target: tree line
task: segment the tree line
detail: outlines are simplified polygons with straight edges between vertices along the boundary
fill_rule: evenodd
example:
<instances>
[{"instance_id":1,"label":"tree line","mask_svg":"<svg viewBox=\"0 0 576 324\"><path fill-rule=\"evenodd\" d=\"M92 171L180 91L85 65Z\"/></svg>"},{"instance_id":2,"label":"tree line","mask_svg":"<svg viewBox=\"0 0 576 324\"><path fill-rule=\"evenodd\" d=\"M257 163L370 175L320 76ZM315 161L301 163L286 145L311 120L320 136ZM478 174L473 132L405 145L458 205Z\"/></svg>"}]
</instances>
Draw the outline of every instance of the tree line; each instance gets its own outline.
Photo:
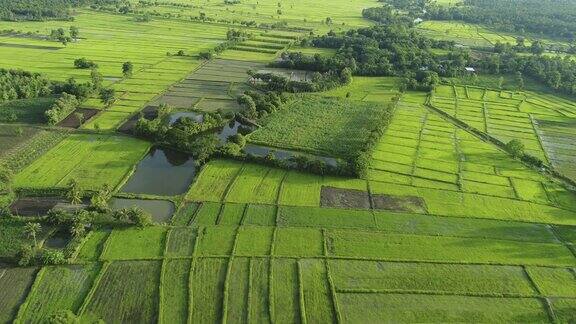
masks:
<instances>
[{"instance_id":1,"label":"tree line","mask_svg":"<svg viewBox=\"0 0 576 324\"><path fill-rule=\"evenodd\" d=\"M517 32L522 33L526 32L564 38L572 40L576 40L576 2L569 0L466 0L460 5L448 7L433 4L426 6L425 18L440 20L460 20L472 23L483 24L507 32Z\"/></svg>"}]
</instances>

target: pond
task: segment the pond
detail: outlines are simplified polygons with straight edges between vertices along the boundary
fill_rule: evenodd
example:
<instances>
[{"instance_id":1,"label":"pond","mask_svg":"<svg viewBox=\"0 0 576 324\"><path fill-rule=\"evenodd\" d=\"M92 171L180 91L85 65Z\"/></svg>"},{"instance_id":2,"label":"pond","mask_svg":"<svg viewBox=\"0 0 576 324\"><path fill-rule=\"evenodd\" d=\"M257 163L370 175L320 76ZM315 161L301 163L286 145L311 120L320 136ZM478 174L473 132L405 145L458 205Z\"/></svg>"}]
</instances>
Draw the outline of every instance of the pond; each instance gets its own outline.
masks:
<instances>
[{"instance_id":1,"label":"pond","mask_svg":"<svg viewBox=\"0 0 576 324\"><path fill-rule=\"evenodd\" d=\"M153 147L145 158L139 162L134 173L122 188L120 192L131 193L170 196L181 194L186 191L194 178L196 171L196 166L194 160L190 155L163 148Z\"/></svg>"},{"instance_id":2,"label":"pond","mask_svg":"<svg viewBox=\"0 0 576 324\"><path fill-rule=\"evenodd\" d=\"M43 247L47 248L56 249L61 249L65 248L68 244L70 240L70 235L67 233L59 231L55 233L48 238L44 241Z\"/></svg>"},{"instance_id":3,"label":"pond","mask_svg":"<svg viewBox=\"0 0 576 324\"><path fill-rule=\"evenodd\" d=\"M266 156L271 152L277 160L281 160L283 161L287 160L293 156L305 156L311 159L316 160L320 160L324 162L329 166L338 167L338 159L330 157L319 156L301 152L280 149L258 145L252 144L248 144L244 147L244 151L248 154L260 157Z\"/></svg>"},{"instance_id":4,"label":"pond","mask_svg":"<svg viewBox=\"0 0 576 324\"><path fill-rule=\"evenodd\" d=\"M168 223L171 217L175 210L175 207L173 203L169 201L157 200L128 199L121 198L114 198L108 203L113 210L117 210L125 208L138 207L147 212L151 214L152 218L155 223Z\"/></svg>"}]
</instances>

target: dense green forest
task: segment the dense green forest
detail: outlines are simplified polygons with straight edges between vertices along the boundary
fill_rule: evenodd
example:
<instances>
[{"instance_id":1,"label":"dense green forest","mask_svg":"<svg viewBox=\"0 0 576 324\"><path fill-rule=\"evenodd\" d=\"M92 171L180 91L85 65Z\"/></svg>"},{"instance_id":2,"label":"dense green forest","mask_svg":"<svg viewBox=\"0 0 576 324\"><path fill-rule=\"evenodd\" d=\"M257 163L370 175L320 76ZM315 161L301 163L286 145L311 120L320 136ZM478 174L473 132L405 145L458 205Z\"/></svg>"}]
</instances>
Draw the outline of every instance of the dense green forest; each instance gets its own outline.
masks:
<instances>
[{"instance_id":1,"label":"dense green forest","mask_svg":"<svg viewBox=\"0 0 576 324\"><path fill-rule=\"evenodd\" d=\"M437 5L427 6L425 17L430 19L441 20L461 20L472 23L479 23L494 27L503 31L541 34L549 36L566 38L572 40L576 39L576 2L567 0L465 0L462 5L448 7Z\"/></svg>"}]
</instances>

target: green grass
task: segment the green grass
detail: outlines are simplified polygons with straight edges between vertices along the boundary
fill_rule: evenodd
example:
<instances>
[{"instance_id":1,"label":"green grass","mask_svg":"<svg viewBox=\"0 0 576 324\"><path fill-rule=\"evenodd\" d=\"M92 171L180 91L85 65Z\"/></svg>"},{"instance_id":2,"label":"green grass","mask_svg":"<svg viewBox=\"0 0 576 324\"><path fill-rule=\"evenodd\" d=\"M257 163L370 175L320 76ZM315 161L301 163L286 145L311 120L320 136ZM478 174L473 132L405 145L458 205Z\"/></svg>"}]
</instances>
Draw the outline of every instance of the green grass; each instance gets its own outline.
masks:
<instances>
[{"instance_id":1,"label":"green grass","mask_svg":"<svg viewBox=\"0 0 576 324\"><path fill-rule=\"evenodd\" d=\"M249 318L249 322L261 323L266 322L270 322L269 309L269 295L270 297L269 288L269 269L270 265L268 259L254 258L251 261L251 267L250 271L251 275L250 290Z\"/></svg>"},{"instance_id":2,"label":"green grass","mask_svg":"<svg viewBox=\"0 0 576 324\"><path fill-rule=\"evenodd\" d=\"M36 188L67 187L69 181L73 179L84 189L96 190L107 184L113 187L119 184L137 162L148 150L150 145L146 142L126 137L103 135L74 134L67 138L31 164L15 177L14 182L15 187Z\"/></svg>"},{"instance_id":3,"label":"green grass","mask_svg":"<svg viewBox=\"0 0 576 324\"><path fill-rule=\"evenodd\" d=\"M334 156L345 158L352 156L363 148L372 130L376 128L386 117L388 110L386 104L372 103L364 103L341 99L309 96L291 103L281 111L271 115L263 120L264 126L248 136L250 142L274 147L299 150L316 154Z\"/></svg>"},{"instance_id":4,"label":"green grass","mask_svg":"<svg viewBox=\"0 0 576 324\"><path fill-rule=\"evenodd\" d=\"M270 252L274 228L264 228L260 227L244 226L239 229L238 236L236 240L236 245L235 254L240 256L244 255L265 256L270 254Z\"/></svg>"},{"instance_id":5,"label":"green grass","mask_svg":"<svg viewBox=\"0 0 576 324\"><path fill-rule=\"evenodd\" d=\"M230 273L227 279L228 281L228 297L226 301L226 317L228 322L235 323L248 322L248 317L250 289L250 269L251 259L247 258L235 258L231 261L232 263Z\"/></svg>"},{"instance_id":6,"label":"green grass","mask_svg":"<svg viewBox=\"0 0 576 324\"><path fill-rule=\"evenodd\" d=\"M385 234L351 231L335 230L328 232L328 249L329 255L341 257L349 257L406 261L476 262L498 264L514 264L572 266L576 265L576 259L566 247L560 244L519 242L498 240L446 237Z\"/></svg>"},{"instance_id":7,"label":"green grass","mask_svg":"<svg viewBox=\"0 0 576 324\"><path fill-rule=\"evenodd\" d=\"M106 243L101 259L107 260L151 259L158 258L163 256L166 233L166 229L162 227L147 227L149 228L137 229L114 230L110 235Z\"/></svg>"},{"instance_id":8,"label":"green grass","mask_svg":"<svg viewBox=\"0 0 576 324\"><path fill-rule=\"evenodd\" d=\"M300 260L298 266L302 296L304 309L307 322L314 323L332 323L336 321L336 316L334 309L333 297L329 285L327 271L323 260L308 259L310 260Z\"/></svg>"},{"instance_id":9,"label":"green grass","mask_svg":"<svg viewBox=\"0 0 576 324\"><path fill-rule=\"evenodd\" d=\"M299 323L301 318L300 314L299 291L298 284L299 280L298 273L298 261L294 259L274 259L271 266L272 276L272 288L274 318L273 318L274 322Z\"/></svg>"},{"instance_id":10,"label":"green grass","mask_svg":"<svg viewBox=\"0 0 576 324\"><path fill-rule=\"evenodd\" d=\"M33 98L31 99L20 99L0 104L0 122L8 122L6 123L14 122L21 123L40 124L45 123L45 119L44 112L49 109L55 101L55 98ZM15 121L10 119L16 117Z\"/></svg>"},{"instance_id":11,"label":"green grass","mask_svg":"<svg viewBox=\"0 0 576 324\"><path fill-rule=\"evenodd\" d=\"M192 228L186 227L179 227L170 229L167 235L166 241L166 250L165 257L191 257L193 253L197 236L197 230Z\"/></svg>"},{"instance_id":12,"label":"green grass","mask_svg":"<svg viewBox=\"0 0 576 324\"><path fill-rule=\"evenodd\" d=\"M247 206L246 214L243 225L247 225L272 226L276 224L276 207L272 205L263 205L251 204Z\"/></svg>"},{"instance_id":13,"label":"green grass","mask_svg":"<svg viewBox=\"0 0 576 324\"><path fill-rule=\"evenodd\" d=\"M547 296L570 297L576 297L576 275L572 270L565 268L555 268L533 267L528 267L527 272L543 295Z\"/></svg>"},{"instance_id":14,"label":"green grass","mask_svg":"<svg viewBox=\"0 0 576 324\"><path fill-rule=\"evenodd\" d=\"M298 256L302 257L313 256L319 256L323 254L323 245L321 230L300 228L278 228L274 244L273 254L276 256Z\"/></svg>"},{"instance_id":15,"label":"green grass","mask_svg":"<svg viewBox=\"0 0 576 324\"><path fill-rule=\"evenodd\" d=\"M220 321L222 317L222 309L224 294L223 292L228 260L224 259L208 258L202 258L195 261L192 278L190 283L191 295L191 314L189 314L189 321L196 323L215 323Z\"/></svg>"},{"instance_id":16,"label":"green grass","mask_svg":"<svg viewBox=\"0 0 576 324\"><path fill-rule=\"evenodd\" d=\"M233 227L215 226L209 227L201 227L199 230L199 236L197 239L196 248L197 250L196 255L203 256L222 256L231 254L234 244L235 235L237 229Z\"/></svg>"},{"instance_id":17,"label":"green grass","mask_svg":"<svg viewBox=\"0 0 576 324\"><path fill-rule=\"evenodd\" d=\"M216 225L219 215L221 208L221 203L203 202L196 213L194 221L194 224L203 225Z\"/></svg>"},{"instance_id":18,"label":"green grass","mask_svg":"<svg viewBox=\"0 0 576 324\"><path fill-rule=\"evenodd\" d=\"M366 261L352 261L334 260L329 262L334 283L337 289L352 291L400 291L428 293L481 294L497 296L503 294L510 294L526 296L532 296L536 293L521 267L513 266L497 266L475 265L414 263L401 263Z\"/></svg>"},{"instance_id":19,"label":"green grass","mask_svg":"<svg viewBox=\"0 0 576 324\"><path fill-rule=\"evenodd\" d=\"M188 297L189 292L188 285L190 268L191 264L190 260L183 259L181 260L165 260L163 265L162 288L162 299L160 302L162 311L160 315L162 323L186 323L188 314Z\"/></svg>"},{"instance_id":20,"label":"green grass","mask_svg":"<svg viewBox=\"0 0 576 324\"><path fill-rule=\"evenodd\" d=\"M427 295L391 294L338 293L338 299L344 322L377 322L381 321L399 323L426 322L489 322L493 323L500 322L549 322L544 305L536 298L499 298Z\"/></svg>"},{"instance_id":21,"label":"green grass","mask_svg":"<svg viewBox=\"0 0 576 324\"><path fill-rule=\"evenodd\" d=\"M107 322L156 322L158 317L158 289L160 281L160 275L161 263L157 261L121 261L111 263L108 267L103 268L100 280L89 296L87 303L83 309L82 315L87 318L101 319Z\"/></svg>"},{"instance_id":22,"label":"green grass","mask_svg":"<svg viewBox=\"0 0 576 324\"><path fill-rule=\"evenodd\" d=\"M33 127L19 126L14 125L2 124L0 127L0 158L2 158L10 151L28 140L33 136L38 133L39 130ZM20 136L19 130L23 131Z\"/></svg>"},{"instance_id":23,"label":"green grass","mask_svg":"<svg viewBox=\"0 0 576 324\"><path fill-rule=\"evenodd\" d=\"M32 286L37 270L36 268L0 268L0 323L11 323L18 311L19 306L24 302L29 289Z\"/></svg>"},{"instance_id":24,"label":"green grass","mask_svg":"<svg viewBox=\"0 0 576 324\"><path fill-rule=\"evenodd\" d=\"M66 310L73 312L77 312L81 305L84 298L88 293L100 267L96 263L83 266L79 265L51 267L44 267L39 273L33 288L28 297L25 304L21 308L19 314L19 320L23 322L40 322L47 319L51 315L56 312Z\"/></svg>"},{"instance_id":25,"label":"green grass","mask_svg":"<svg viewBox=\"0 0 576 324\"><path fill-rule=\"evenodd\" d=\"M220 160L215 160L205 165L192 186L186 197L188 199L194 201L222 201L224 195L229 184L240 170L242 164L234 161Z\"/></svg>"},{"instance_id":26,"label":"green grass","mask_svg":"<svg viewBox=\"0 0 576 324\"><path fill-rule=\"evenodd\" d=\"M99 230L89 232L87 239L81 247L77 257L78 259L88 261L95 261L99 259L103 249L104 245L110 234L110 231Z\"/></svg>"}]
</instances>

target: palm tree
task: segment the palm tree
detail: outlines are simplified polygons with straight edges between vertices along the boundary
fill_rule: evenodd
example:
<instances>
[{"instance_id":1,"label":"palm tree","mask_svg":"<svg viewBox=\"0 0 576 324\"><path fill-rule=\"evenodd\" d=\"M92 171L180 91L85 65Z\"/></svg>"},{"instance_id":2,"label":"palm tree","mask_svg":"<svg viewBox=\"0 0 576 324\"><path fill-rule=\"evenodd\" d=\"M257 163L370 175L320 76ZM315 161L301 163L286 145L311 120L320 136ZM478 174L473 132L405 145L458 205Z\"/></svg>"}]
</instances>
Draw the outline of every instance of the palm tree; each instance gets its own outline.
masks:
<instances>
[{"instance_id":1,"label":"palm tree","mask_svg":"<svg viewBox=\"0 0 576 324\"><path fill-rule=\"evenodd\" d=\"M37 235L41 230L42 229L40 224L38 223L27 223L25 226L25 230L26 234L34 240L34 246L37 246Z\"/></svg>"},{"instance_id":2,"label":"palm tree","mask_svg":"<svg viewBox=\"0 0 576 324\"><path fill-rule=\"evenodd\" d=\"M72 179L69 183L69 189L67 194L67 198L69 199L72 204L78 204L82 203L82 193L80 189L76 180Z\"/></svg>"}]
</instances>

